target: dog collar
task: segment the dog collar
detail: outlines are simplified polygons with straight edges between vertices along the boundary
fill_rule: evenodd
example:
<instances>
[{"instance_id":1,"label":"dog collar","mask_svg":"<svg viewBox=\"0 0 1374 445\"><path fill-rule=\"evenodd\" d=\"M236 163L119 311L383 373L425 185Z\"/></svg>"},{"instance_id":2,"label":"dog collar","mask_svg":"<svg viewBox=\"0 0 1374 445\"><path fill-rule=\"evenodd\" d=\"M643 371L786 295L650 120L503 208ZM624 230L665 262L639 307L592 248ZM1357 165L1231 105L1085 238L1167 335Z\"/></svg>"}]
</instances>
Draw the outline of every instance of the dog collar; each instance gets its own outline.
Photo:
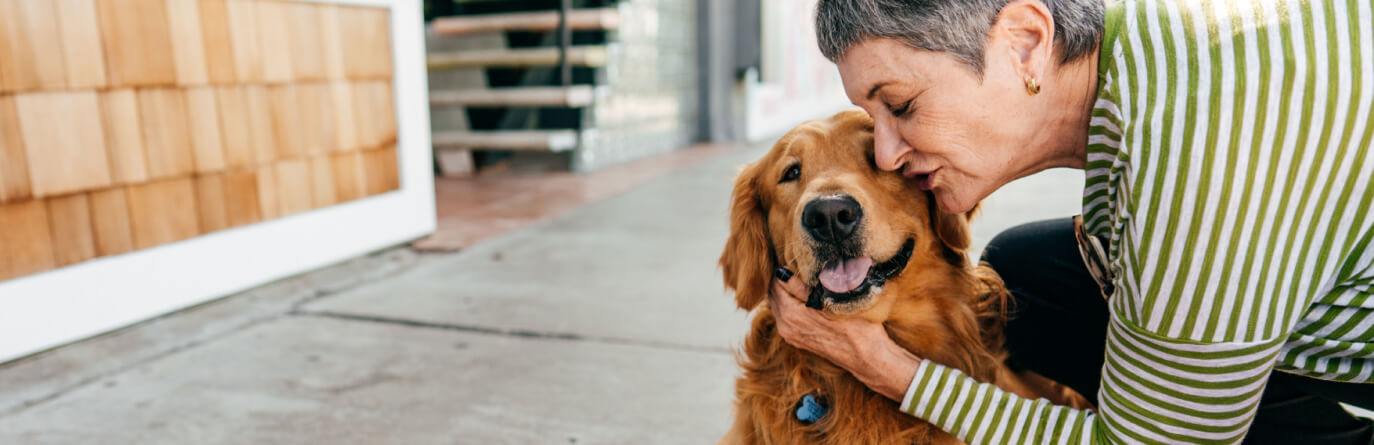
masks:
<instances>
[{"instance_id":1,"label":"dog collar","mask_svg":"<svg viewBox=\"0 0 1374 445\"><path fill-rule=\"evenodd\" d=\"M822 285L818 285L813 287L806 303L807 308L818 310L824 309L824 300L825 290Z\"/></svg>"}]
</instances>

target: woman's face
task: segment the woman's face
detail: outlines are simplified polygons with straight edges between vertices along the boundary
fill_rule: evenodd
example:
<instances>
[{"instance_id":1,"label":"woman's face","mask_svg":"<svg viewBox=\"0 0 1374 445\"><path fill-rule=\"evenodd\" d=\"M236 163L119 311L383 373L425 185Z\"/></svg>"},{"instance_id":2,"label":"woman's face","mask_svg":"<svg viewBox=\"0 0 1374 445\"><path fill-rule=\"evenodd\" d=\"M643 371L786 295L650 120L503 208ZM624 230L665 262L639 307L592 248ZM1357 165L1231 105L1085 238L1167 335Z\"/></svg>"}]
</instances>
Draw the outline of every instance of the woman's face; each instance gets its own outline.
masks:
<instances>
[{"instance_id":1,"label":"woman's face","mask_svg":"<svg viewBox=\"0 0 1374 445\"><path fill-rule=\"evenodd\" d=\"M1026 147L1034 143L1039 124L1030 105L1024 81L1008 61L989 56L982 80L968 67L949 54L914 49L893 39L869 39L849 49L838 65L846 92L851 101L868 112L875 121L875 160L878 168L901 172L924 189L932 190L942 210L949 212L966 212L1002 185L1027 173Z\"/></svg>"}]
</instances>

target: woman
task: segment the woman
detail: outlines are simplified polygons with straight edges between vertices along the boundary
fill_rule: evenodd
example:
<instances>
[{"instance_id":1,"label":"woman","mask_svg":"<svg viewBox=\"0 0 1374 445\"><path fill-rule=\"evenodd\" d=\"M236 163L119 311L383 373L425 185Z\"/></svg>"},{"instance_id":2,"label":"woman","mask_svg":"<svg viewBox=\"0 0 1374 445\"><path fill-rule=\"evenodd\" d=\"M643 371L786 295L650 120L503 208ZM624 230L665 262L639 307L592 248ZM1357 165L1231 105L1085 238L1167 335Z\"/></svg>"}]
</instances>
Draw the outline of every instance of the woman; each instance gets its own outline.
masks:
<instances>
[{"instance_id":1,"label":"woman","mask_svg":"<svg viewBox=\"0 0 1374 445\"><path fill-rule=\"evenodd\" d=\"M1008 181L1052 167L1087 170L1081 225L1067 219L1025 225L998 236L984 254L1016 295L1017 307L1007 331L1013 363L1066 383L1097 403L1094 413L1019 398L897 348L879 326L859 320L831 319L802 305L808 290L800 277L774 283L771 299L783 338L845 367L872 389L900 403L900 409L938 425L970 443L1238 443L1371 443L1371 423L1348 415L1337 402L1374 407L1374 333L1374 158L1370 148L1374 130L1374 22L1370 0L1253 1L1125 1L1104 7L1100 0L821 0L816 13L821 52L837 64L849 98L876 119L875 162L882 169L901 172L933 193L944 211L966 211Z\"/></svg>"}]
</instances>

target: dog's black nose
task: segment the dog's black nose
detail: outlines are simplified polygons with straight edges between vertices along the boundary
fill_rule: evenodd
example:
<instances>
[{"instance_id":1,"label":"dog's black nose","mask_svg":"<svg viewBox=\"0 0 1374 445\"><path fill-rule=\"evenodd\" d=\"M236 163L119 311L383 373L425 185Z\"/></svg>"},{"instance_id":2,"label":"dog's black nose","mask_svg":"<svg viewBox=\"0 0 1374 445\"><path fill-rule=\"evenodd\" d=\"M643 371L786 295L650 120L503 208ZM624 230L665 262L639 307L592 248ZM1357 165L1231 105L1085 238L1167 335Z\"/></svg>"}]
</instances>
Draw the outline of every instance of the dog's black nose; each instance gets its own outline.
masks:
<instances>
[{"instance_id":1,"label":"dog's black nose","mask_svg":"<svg viewBox=\"0 0 1374 445\"><path fill-rule=\"evenodd\" d=\"M816 241L837 243L845 240L852 236L862 217L862 209L858 202L850 196L840 196L826 197L814 200L805 206L801 218L801 222L803 226Z\"/></svg>"}]
</instances>

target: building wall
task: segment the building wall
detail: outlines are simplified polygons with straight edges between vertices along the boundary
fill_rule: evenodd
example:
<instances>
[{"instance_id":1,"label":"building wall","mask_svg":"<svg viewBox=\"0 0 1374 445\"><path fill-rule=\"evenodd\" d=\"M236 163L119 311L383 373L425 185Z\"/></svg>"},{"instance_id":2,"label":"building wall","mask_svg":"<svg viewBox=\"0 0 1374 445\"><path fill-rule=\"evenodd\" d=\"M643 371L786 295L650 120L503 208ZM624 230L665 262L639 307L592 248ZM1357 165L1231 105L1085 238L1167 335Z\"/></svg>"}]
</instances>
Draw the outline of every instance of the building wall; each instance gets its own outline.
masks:
<instances>
[{"instance_id":1,"label":"building wall","mask_svg":"<svg viewBox=\"0 0 1374 445\"><path fill-rule=\"evenodd\" d=\"M62 2L26 1L0 3L0 19L9 41L0 63L9 68L0 85L0 120L7 121L3 145L5 180L0 195L1 240L0 281L107 256L122 254L390 191L398 187L389 10L272 0L223 2L81 0ZM46 31L84 28L83 38L52 39Z\"/></svg>"},{"instance_id":2,"label":"building wall","mask_svg":"<svg viewBox=\"0 0 1374 445\"><path fill-rule=\"evenodd\" d=\"M606 76L609 94L599 101L591 111L596 130L584 136L584 144L575 155L574 164L577 170L586 170L662 153L686 146L696 140L698 96L697 89L696 0L624 0L618 5L623 19L612 45Z\"/></svg>"},{"instance_id":3,"label":"building wall","mask_svg":"<svg viewBox=\"0 0 1374 445\"><path fill-rule=\"evenodd\" d=\"M713 142L762 141L779 135L803 121L825 116L850 107L835 66L820 54L814 32L815 0L699 0L702 10L699 43L703 109L700 122L704 138Z\"/></svg>"},{"instance_id":4,"label":"building wall","mask_svg":"<svg viewBox=\"0 0 1374 445\"><path fill-rule=\"evenodd\" d=\"M816 0L751 0L762 2L762 53L760 70L748 72L744 80L745 110L748 140L755 141L779 135L802 121L822 117L853 106L847 99L836 67L820 53L815 35L814 14Z\"/></svg>"},{"instance_id":5,"label":"building wall","mask_svg":"<svg viewBox=\"0 0 1374 445\"><path fill-rule=\"evenodd\" d=\"M433 229L433 198L419 4L411 0L340 0L336 2L272 0L13 0L0 2L0 228L0 361L90 335L419 236Z\"/></svg>"}]
</instances>

